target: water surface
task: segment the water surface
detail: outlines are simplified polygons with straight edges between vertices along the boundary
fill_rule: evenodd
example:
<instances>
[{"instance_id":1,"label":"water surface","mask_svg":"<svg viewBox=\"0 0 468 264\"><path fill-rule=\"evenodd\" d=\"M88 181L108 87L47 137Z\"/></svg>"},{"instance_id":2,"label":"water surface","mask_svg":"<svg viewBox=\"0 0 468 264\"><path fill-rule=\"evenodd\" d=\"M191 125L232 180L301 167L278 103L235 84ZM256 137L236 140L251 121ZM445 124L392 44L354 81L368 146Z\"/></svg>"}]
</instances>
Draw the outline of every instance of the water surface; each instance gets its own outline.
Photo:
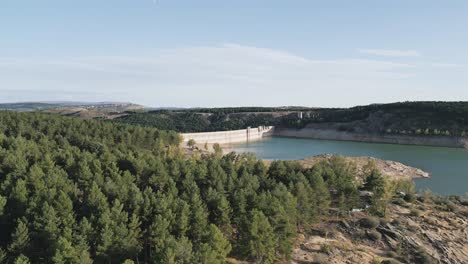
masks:
<instances>
[{"instance_id":1,"label":"water surface","mask_svg":"<svg viewBox=\"0 0 468 264\"><path fill-rule=\"evenodd\" d=\"M432 174L431 179L415 179L417 189L421 190L430 189L432 192L445 195L450 194L454 194L463 195L468 192L468 150L452 148L419 146L368 143L341 141L273 137L249 143L241 144L235 144L231 147L237 152L250 152L255 153L259 158L275 160L277 159L286 160L293 160L323 154L341 154L347 156L369 156L387 160L397 161L411 166L419 168Z\"/></svg>"}]
</instances>

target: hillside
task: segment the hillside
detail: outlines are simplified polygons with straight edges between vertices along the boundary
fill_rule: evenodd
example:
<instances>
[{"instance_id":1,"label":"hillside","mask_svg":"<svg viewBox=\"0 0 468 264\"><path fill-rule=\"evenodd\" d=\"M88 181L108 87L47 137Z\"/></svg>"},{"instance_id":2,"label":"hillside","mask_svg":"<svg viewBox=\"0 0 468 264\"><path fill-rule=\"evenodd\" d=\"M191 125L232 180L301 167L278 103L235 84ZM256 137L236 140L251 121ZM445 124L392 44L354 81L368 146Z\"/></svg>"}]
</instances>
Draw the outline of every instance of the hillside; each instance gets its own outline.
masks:
<instances>
[{"instance_id":1,"label":"hillside","mask_svg":"<svg viewBox=\"0 0 468 264\"><path fill-rule=\"evenodd\" d=\"M296 258L296 249L302 238L316 234L314 226L327 223L333 219L346 219L355 208L368 208L360 216L392 217L391 203L400 203L403 198L408 207L414 207L414 187L411 181L394 179L382 175L377 167L371 161L360 174L353 161L335 155L306 167L294 161L274 161L267 165L252 155L243 155L214 153L186 156L179 147L180 139L175 133L108 122L70 118L57 115L30 113L0 112L0 263L124 263L224 263L227 258L233 262L241 261L261 263L274 263L291 261ZM421 256L429 261L437 259L430 251L403 244L400 252L391 258L411 262ZM452 202L445 198L440 198L441 203L461 213L466 211L461 198ZM439 250L458 250L458 246L447 246ZM392 239L404 242L405 236ZM329 256L337 253L331 249Z\"/></svg>"},{"instance_id":2,"label":"hillside","mask_svg":"<svg viewBox=\"0 0 468 264\"><path fill-rule=\"evenodd\" d=\"M184 132L218 131L240 129L248 127L256 127L262 125L269 125L287 128L301 128L308 127L322 129L331 129L356 133L387 134L418 135L439 135L466 136L468 132L468 102L405 102L401 103L361 106L349 108L257 108L250 107L246 108L229 108L197 109L170 111L153 111L141 113L132 113L126 116L116 118L115 121L132 124Z\"/></svg>"},{"instance_id":3,"label":"hillside","mask_svg":"<svg viewBox=\"0 0 468 264\"><path fill-rule=\"evenodd\" d=\"M10 103L0 104L0 110L6 110L20 112L26 112L39 111L75 117L88 119L97 118L112 118L124 115L125 112L130 111L141 110L146 107L132 103L112 102L100 102L96 103L88 102L25 102L23 103Z\"/></svg>"}]
</instances>

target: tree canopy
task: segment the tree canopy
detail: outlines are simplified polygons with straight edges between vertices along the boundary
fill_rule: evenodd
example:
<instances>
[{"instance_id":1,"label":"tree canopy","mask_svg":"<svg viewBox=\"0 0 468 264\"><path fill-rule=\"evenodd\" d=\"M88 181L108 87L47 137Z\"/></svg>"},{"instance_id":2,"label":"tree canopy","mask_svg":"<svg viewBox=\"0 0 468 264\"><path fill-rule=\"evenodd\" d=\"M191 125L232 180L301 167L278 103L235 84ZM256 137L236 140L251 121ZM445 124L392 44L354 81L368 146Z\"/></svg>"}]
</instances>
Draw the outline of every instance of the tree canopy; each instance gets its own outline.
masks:
<instances>
[{"instance_id":1,"label":"tree canopy","mask_svg":"<svg viewBox=\"0 0 468 264\"><path fill-rule=\"evenodd\" d=\"M75 119L47 114L0 112L0 260L5 263L224 263L227 256L268 263L289 257L296 235L327 214L330 205L348 210L356 205L354 199L339 200L341 196L354 197L359 186L353 181L353 165L338 157L307 169L292 161L276 161L269 165L249 154L238 155L234 153L187 156L179 149L180 139L177 133L108 122Z\"/></svg>"}]
</instances>

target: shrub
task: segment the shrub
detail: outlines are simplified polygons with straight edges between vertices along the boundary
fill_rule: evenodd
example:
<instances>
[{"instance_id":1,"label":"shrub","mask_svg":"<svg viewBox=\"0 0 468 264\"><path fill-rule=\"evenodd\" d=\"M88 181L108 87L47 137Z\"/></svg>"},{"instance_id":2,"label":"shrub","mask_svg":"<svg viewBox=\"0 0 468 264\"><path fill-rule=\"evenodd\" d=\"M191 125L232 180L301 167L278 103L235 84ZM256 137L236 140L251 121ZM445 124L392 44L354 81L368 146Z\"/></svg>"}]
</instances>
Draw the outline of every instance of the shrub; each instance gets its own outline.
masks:
<instances>
[{"instance_id":1,"label":"shrub","mask_svg":"<svg viewBox=\"0 0 468 264\"><path fill-rule=\"evenodd\" d=\"M414 208L412 210L411 208L410 215L412 216L419 217L421 215L421 211Z\"/></svg>"},{"instance_id":2,"label":"shrub","mask_svg":"<svg viewBox=\"0 0 468 264\"><path fill-rule=\"evenodd\" d=\"M447 201L446 204L446 208L447 208L446 210L451 212L455 212L459 209L458 208L455 203L451 201Z\"/></svg>"},{"instance_id":3,"label":"shrub","mask_svg":"<svg viewBox=\"0 0 468 264\"><path fill-rule=\"evenodd\" d=\"M385 218L380 218L380 220L379 221L381 226L385 226L386 225L390 222L389 219Z\"/></svg>"},{"instance_id":4,"label":"shrub","mask_svg":"<svg viewBox=\"0 0 468 264\"><path fill-rule=\"evenodd\" d=\"M328 244L323 244L321 247L320 251L324 253L329 255L330 254L332 250L332 246Z\"/></svg>"},{"instance_id":5,"label":"shrub","mask_svg":"<svg viewBox=\"0 0 468 264\"><path fill-rule=\"evenodd\" d=\"M468 210L465 210L461 212L461 215L468 218Z\"/></svg>"},{"instance_id":6,"label":"shrub","mask_svg":"<svg viewBox=\"0 0 468 264\"><path fill-rule=\"evenodd\" d=\"M431 225L435 225L436 223L436 221L432 218L425 218L424 221L429 224Z\"/></svg>"},{"instance_id":7,"label":"shrub","mask_svg":"<svg viewBox=\"0 0 468 264\"><path fill-rule=\"evenodd\" d=\"M387 251L387 256L390 258L398 258L398 254L397 253L393 251L389 251L388 253Z\"/></svg>"},{"instance_id":8,"label":"shrub","mask_svg":"<svg viewBox=\"0 0 468 264\"><path fill-rule=\"evenodd\" d=\"M374 241L379 241L382 237L381 233L375 230L371 230L373 231L369 231L367 234L370 239Z\"/></svg>"},{"instance_id":9,"label":"shrub","mask_svg":"<svg viewBox=\"0 0 468 264\"><path fill-rule=\"evenodd\" d=\"M461 199L460 204L464 206L468 206L468 199Z\"/></svg>"},{"instance_id":10,"label":"shrub","mask_svg":"<svg viewBox=\"0 0 468 264\"><path fill-rule=\"evenodd\" d=\"M430 264L435 263L433 258L422 248L418 248L415 253L415 257L416 263L425 264Z\"/></svg>"},{"instance_id":11,"label":"shrub","mask_svg":"<svg viewBox=\"0 0 468 264\"><path fill-rule=\"evenodd\" d=\"M410 192L411 193L406 193L403 199L407 202L412 203L416 200L416 195L414 193Z\"/></svg>"},{"instance_id":12,"label":"shrub","mask_svg":"<svg viewBox=\"0 0 468 264\"><path fill-rule=\"evenodd\" d=\"M405 200L401 198L396 198L391 202L393 203L400 206L405 206L406 204Z\"/></svg>"},{"instance_id":13,"label":"shrub","mask_svg":"<svg viewBox=\"0 0 468 264\"><path fill-rule=\"evenodd\" d=\"M380 223L378 218L372 217L365 217L360 220L360 226L364 228L371 229L373 229L379 226Z\"/></svg>"}]
</instances>

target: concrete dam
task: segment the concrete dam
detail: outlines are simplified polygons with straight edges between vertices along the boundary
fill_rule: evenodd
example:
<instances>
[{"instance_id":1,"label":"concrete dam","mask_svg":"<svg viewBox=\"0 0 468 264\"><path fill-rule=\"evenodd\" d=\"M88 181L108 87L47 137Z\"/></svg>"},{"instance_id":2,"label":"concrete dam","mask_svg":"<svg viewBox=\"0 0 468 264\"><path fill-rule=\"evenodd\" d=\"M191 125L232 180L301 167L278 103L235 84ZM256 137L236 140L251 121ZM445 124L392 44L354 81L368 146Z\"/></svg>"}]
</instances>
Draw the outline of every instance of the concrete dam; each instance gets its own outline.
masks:
<instances>
[{"instance_id":1,"label":"concrete dam","mask_svg":"<svg viewBox=\"0 0 468 264\"><path fill-rule=\"evenodd\" d=\"M350 141L376 143L385 143L405 145L413 145L432 146L458 148L468 148L468 138L447 136L422 136L400 135L387 135L365 134L352 133L327 129L323 129L305 128L301 129L281 128L276 128L273 126L262 126L255 128L250 128L238 130L194 133L182 133L184 146L192 138L197 144L212 144L217 143L221 144L242 143L260 140L265 137L277 136L280 137L306 138L315 139L331 140Z\"/></svg>"},{"instance_id":2,"label":"concrete dam","mask_svg":"<svg viewBox=\"0 0 468 264\"><path fill-rule=\"evenodd\" d=\"M262 126L255 128L250 128L238 130L226 131L207 132L195 133L182 133L183 141L185 143L192 139L199 144L206 144L204 143L212 144L217 143L221 144L240 143L253 141L262 139L264 137L272 136L274 132L275 127L271 126Z\"/></svg>"}]
</instances>

